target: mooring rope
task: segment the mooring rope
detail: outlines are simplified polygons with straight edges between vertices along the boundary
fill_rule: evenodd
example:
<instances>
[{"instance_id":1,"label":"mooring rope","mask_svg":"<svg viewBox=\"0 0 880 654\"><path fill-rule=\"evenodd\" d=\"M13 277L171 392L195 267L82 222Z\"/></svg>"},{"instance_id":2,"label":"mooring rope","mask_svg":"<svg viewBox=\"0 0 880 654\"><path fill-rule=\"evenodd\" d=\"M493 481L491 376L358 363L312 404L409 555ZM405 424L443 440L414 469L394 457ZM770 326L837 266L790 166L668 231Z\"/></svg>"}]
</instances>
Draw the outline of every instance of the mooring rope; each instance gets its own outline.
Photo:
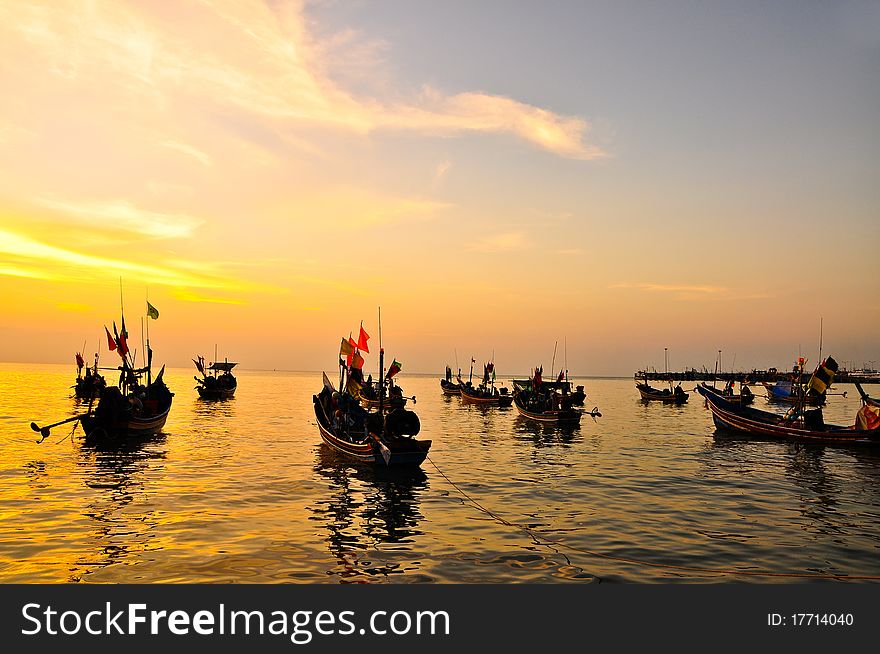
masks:
<instances>
[{"instance_id":1,"label":"mooring rope","mask_svg":"<svg viewBox=\"0 0 880 654\"><path fill-rule=\"evenodd\" d=\"M696 573L702 575L757 577L772 578L788 578L821 579L852 581L880 580L880 576L870 575L827 574L821 573L791 572L747 571L732 569L698 567L667 564L626 557L622 557L575 546L540 534L530 527L506 519L482 505L445 474L431 458L426 458L442 477L464 498L480 511L503 525L518 529L528 535L538 544L545 546L555 546L586 555L628 564L682 572Z\"/></svg>"}]
</instances>

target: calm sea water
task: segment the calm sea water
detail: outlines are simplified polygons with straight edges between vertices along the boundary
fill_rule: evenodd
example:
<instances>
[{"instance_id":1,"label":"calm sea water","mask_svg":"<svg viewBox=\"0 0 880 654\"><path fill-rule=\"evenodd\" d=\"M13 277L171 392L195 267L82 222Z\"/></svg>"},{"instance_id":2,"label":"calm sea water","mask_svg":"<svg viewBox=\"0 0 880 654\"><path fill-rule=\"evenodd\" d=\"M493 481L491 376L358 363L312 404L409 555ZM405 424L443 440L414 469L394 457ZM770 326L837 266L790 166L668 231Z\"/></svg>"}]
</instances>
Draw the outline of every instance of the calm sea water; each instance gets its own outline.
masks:
<instances>
[{"instance_id":1,"label":"calm sea water","mask_svg":"<svg viewBox=\"0 0 880 654\"><path fill-rule=\"evenodd\" d=\"M1 364L0 369L0 582L527 582L792 582L787 576L747 578L677 570L675 566L721 570L880 576L880 452L736 440L715 435L709 413L696 393L684 407L641 404L631 380L585 379L588 409L596 404L605 415L596 422L587 417L573 432L533 425L516 416L515 409L481 409L441 395L436 377L400 376L406 394L416 394L423 437L434 439L430 462L409 475L356 467L324 450L315 425L311 397L321 386L321 373L240 371L237 397L224 403L206 403L197 398L190 370L169 370L165 377L176 398L163 435L124 451L95 451L60 426L39 446L29 421L48 423L74 413L80 406L70 397L73 372L69 366ZM851 425L859 403L852 387L848 398L832 397L825 421ZM462 491L497 516L493 518L462 495Z\"/></svg>"}]
</instances>

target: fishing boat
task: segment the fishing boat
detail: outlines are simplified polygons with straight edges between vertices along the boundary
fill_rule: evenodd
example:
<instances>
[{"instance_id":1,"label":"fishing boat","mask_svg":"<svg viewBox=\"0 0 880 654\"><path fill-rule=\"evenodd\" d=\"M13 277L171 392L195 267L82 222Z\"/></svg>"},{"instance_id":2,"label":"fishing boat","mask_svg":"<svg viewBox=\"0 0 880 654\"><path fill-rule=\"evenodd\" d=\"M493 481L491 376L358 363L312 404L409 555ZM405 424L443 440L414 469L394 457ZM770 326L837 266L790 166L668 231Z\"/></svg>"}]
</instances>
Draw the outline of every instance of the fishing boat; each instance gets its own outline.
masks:
<instances>
[{"instance_id":1,"label":"fishing boat","mask_svg":"<svg viewBox=\"0 0 880 654\"><path fill-rule=\"evenodd\" d=\"M145 366L138 368L134 366L135 358L128 348L128 335L123 317L121 331L117 329L114 321L112 336L106 328L109 349L118 353L122 361L115 370L121 371L117 385L107 385L91 398L86 412L43 427L31 422L31 428L41 434L41 442L49 436L52 427L72 422L82 425L86 441L104 445L124 442L130 437L144 437L159 433L165 424L171 408L173 396L164 381L164 365L156 377L152 377L152 350L147 336ZM114 368L102 368L102 370L114 370Z\"/></svg>"},{"instance_id":2,"label":"fishing boat","mask_svg":"<svg viewBox=\"0 0 880 654\"><path fill-rule=\"evenodd\" d=\"M497 406L503 408L510 407L513 402L513 397L505 386L499 389L490 387L481 384L476 387L469 385L465 385L460 388L460 393L462 402L482 405L487 406Z\"/></svg>"},{"instance_id":3,"label":"fishing boat","mask_svg":"<svg viewBox=\"0 0 880 654\"><path fill-rule=\"evenodd\" d=\"M646 372L644 378L644 382L640 383L636 377L636 387L643 401L659 401L668 404L675 404L679 405L687 402L689 394L682 389L680 383L673 388L671 379L668 372L668 348L664 348L665 362L665 373L668 379L669 389L658 389L653 387L648 384L648 378Z\"/></svg>"},{"instance_id":4,"label":"fishing boat","mask_svg":"<svg viewBox=\"0 0 880 654\"><path fill-rule=\"evenodd\" d=\"M741 390L739 394L734 393L734 382L730 381L725 384L724 388L717 388L713 386L709 386L706 382L702 382L701 385L711 391L721 395L729 402L745 406L754 402L754 395L746 384L741 384Z\"/></svg>"},{"instance_id":5,"label":"fishing boat","mask_svg":"<svg viewBox=\"0 0 880 654\"><path fill-rule=\"evenodd\" d=\"M537 422L564 425L578 425L584 413L593 417L600 417L601 413L595 408L589 412L574 408L570 397L545 386L542 377L542 367L537 367L527 386L514 383L513 403L520 415L526 418Z\"/></svg>"},{"instance_id":6,"label":"fishing boat","mask_svg":"<svg viewBox=\"0 0 880 654\"><path fill-rule=\"evenodd\" d=\"M340 361L340 391L336 390L325 372L323 388L313 399L316 421L323 443L350 458L365 463L393 466L418 466L426 459L431 445L431 440L418 440L414 438L420 432L420 422L417 415L399 405L387 410L386 387L391 385L392 378L401 367L396 359L378 386L378 405L375 412L367 410L358 399L358 392L362 375L360 366L355 368ZM380 346L380 358L379 369L384 371L384 349Z\"/></svg>"},{"instance_id":7,"label":"fishing boat","mask_svg":"<svg viewBox=\"0 0 880 654\"><path fill-rule=\"evenodd\" d=\"M446 365L446 372L445 379L440 379L440 384L443 394L449 396L460 395L460 384L452 381L452 371L450 367Z\"/></svg>"},{"instance_id":8,"label":"fishing boat","mask_svg":"<svg viewBox=\"0 0 880 654\"><path fill-rule=\"evenodd\" d=\"M386 394L383 403L380 399L380 391L379 384L375 383L370 379L362 386L356 396L362 406L367 409L372 410L378 409L381 401L384 410L388 411L398 408L403 408L411 398L414 402L416 397L406 397L403 393L402 388L391 380L388 380Z\"/></svg>"},{"instance_id":9,"label":"fishing boat","mask_svg":"<svg viewBox=\"0 0 880 654\"><path fill-rule=\"evenodd\" d=\"M771 385L766 382L761 382L767 391L767 399L773 402L790 404L794 404L802 401L801 396L803 396L803 402L811 406L821 406L825 404L826 400L826 394L804 394L804 387L796 382L791 380L780 380Z\"/></svg>"},{"instance_id":10,"label":"fishing boat","mask_svg":"<svg viewBox=\"0 0 880 654\"><path fill-rule=\"evenodd\" d=\"M145 386L141 386L139 382L141 376L149 374L149 368L135 369L123 369L123 376L128 378L119 386L111 386L104 389L100 395L94 412L88 412L80 417L87 440L114 439L149 436L160 432L165 424L171 408L173 396L163 379L164 365L156 378Z\"/></svg>"},{"instance_id":11,"label":"fishing boat","mask_svg":"<svg viewBox=\"0 0 880 654\"><path fill-rule=\"evenodd\" d=\"M487 406L510 407L513 402L513 398L506 387L496 388L495 383L496 376L494 362L484 363L484 372L480 385L473 386L473 366L474 360L472 359L471 375L468 382L459 385L462 402Z\"/></svg>"},{"instance_id":12,"label":"fishing boat","mask_svg":"<svg viewBox=\"0 0 880 654\"><path fill-rule=\"evenodd\" d=\"M586 398L586 394L583 385L579 385L573 388L572 383L566 378L558 378L554 381L544 381L542 382L547 388L564 395L570 397L571 403L576 406L583 406ZM514 386L523 389L527 389L531 388L531 379L514 379L512 382Z\"/></svg>"},{"instance_id":13,"label":"fishing boat","mask_svg":"<svg viewBox=\"0 0 880 654\"><path fill-rule=\"evenodd\" d=\"M199 356L192 360L203 377L193 377L197 384L196 389L201 399L209 400L218 400L232 398L237 388L237 379L233 376L231 371L239 363L230 362L226 358L223 363L215 361L206 367L204 358Z\"/></svg>"},{"instance_id":14,"label":"fishing boat","mask_svg":"<svg viewBox=\"0 0 880 654\"><path fill-rule=\"evenodd\" d=\"M784 415L780 415L732 403L709 387L697 386L697 391L704 397L713 417L714 425L720 430L753 437L827 445L867 445L880 446L880 407L864 404L858 413L854 426L841 426L825 424L821 408L805 409L802 405L794 407Z\"/></svg>"},{"instance_id":15,"label":"fishing boat","mask_svg":"<svg viewBox=\"0 0 880 654\"><path fill-rule=\"evenodd\" d=\"M792 372L791 379L779 381L772 386L766 383L764 385L768 392L768 400L796 405L823 406L826 402L828 393L834 376L839 368L838 364L831 356L824 360L818 365L806 384L800 383L804 370L805 358L799 357L797 364ZM846 396L846 391L841 395Z\"/></svg>"},{"instance_id":16,"label":"fishing boat","mask_svg":"<svg viewBox=\"0 0 880 654\"><path fill-rule=\"evenodd\" d=\"M670 381L670 389L659 389L649 386L646 378L644 383L636 382L636 387L643 401L658 401L669 404L682 404L688 401L689 394L682 389L680 384L673 389Z\"/></svg>"},{"instance_id":17,"label":"fishing boat","mask_svg":"<svg viewBox=\"0 0 880 654\"><path fill-rule=\"evenodd\" d=\"M97 396L106 385L105 379L98 371L98 357L96 353L94 365L91 367L86 366L82 354L78 351L75 356L77 367L77 377L73 386L75 396L80 399L86 400L90 400Z\"/></svg>"}]
</instances>

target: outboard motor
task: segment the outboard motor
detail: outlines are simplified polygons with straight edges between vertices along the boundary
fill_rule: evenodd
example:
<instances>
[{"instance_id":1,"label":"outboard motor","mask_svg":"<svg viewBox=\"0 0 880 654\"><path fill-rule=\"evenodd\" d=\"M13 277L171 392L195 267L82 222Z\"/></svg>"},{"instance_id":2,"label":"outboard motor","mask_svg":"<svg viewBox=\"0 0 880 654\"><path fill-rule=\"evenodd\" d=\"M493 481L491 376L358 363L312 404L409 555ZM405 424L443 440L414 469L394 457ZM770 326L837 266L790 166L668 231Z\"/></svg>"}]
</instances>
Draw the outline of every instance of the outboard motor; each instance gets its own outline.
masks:
<instances>
[{"instance_id":1,"label":"outboard motor","mask_svg":"<svg viewBox=\"0 0 880 654\"><path fill-rule=\"evenodd\" d=\"M406 410L402 408L397 408L387 414L385 418L385 434L392 437L401 436L414 436L418 434L420 430L420 422L418 416L414 412Z\"/></svg>"}]
</instances>

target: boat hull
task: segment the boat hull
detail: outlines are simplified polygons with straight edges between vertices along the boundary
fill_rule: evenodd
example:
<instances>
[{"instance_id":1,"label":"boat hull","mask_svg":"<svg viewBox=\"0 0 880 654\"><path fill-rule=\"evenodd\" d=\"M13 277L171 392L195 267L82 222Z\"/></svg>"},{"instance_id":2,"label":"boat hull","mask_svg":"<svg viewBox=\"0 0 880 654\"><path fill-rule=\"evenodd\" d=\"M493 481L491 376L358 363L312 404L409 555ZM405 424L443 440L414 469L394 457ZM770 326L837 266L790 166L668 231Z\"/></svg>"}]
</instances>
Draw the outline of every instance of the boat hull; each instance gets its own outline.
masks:
<instances>
[{"instance_id":1,"label":"boat hull","mask_svg":"<svg viewBox=\"0 0 880 654\"><path fill-rule=\"evenodd\" d=\"M171 402L163 412L147 418L131 417L114 420L104 420L96 418L94 414L82 417L81 422L87 439L138 437L144 437L151 436L160 432L164 426L171 409Z\"/></svg>"},{"instance_id":2,"label":"boat hull","mask_svg":"<svg viewBox=\"0 0 880 654\"><path fill-rule=\"evenodd\" d=\"M459 385L448 381L444 379L440 379L440 384L442 391L444 395L453 396L460 395L461 393Z\"/></svg>"},{"instance_id":3,"label":"boat hull","mask_svg":"<svg viewBox=\"0 0 880 654\"><path fill-rule=\"evenodd\" d=\"M700 385L711 392L721 395L724 399L733 404L746 405L753 403L754 399L754 394L735 394L731 395L725 394L717 389L710 387L707 383L703 383Z\"/></svg>"},{"instance_id":4,"label":"boat hull","mask_svg":"<svg viewBox=\"0 0 880 654\"><path fill-rule=\"evenodd\" d=\"M496 395L486 396L469 389L463 386L460 390L461 399L463 403L470 403L485 406L510 407L513 401L513 397L509 395Z\"/></svg>"},{"instance_id":5,"label":"boat hull","mask_svg":"<svg viewBox=\"0 0 880 654\"><path fill-rule=\"evenodd\" d=\"M210 400L219 400L232 398L237 390L237 385L229 389L209 389L202 386L196 388L201 399Z\"/></svg>"},{"instance_id":6,"label":"boat hull","mask_svg":"<svg viewBox=\"0 0 880 654\"><path fill-rule=\"evenodd\" d=\"M722 396L702 387L698 387L698 392L704 397L711 412L715 426L720 430L757 438L781 440L830 446L880 446L880 429L864 430L827 424L821 429L811 429L799 421L787 421L783 416L750 408L741 407L729 402Z\"/></svg>"},{"instance_id":7,"label":"boat hull","mask_svg":"<svg viewBox=\"0 0 880 654\"><path fill-rule=\"evenodd\" d=\"M387 463L378 442L380 437L370 432L369 439L358 442L354 442L337 434L327 423L318 397L314 395L313 399L317 424L322 441L326 446L351 459L363 463L384 466L419 466L427 457L432 441L428 440L417 440L413 438L399 438L383 441L389 452Z\"/></svg>"},{"instance_id":8,"label":"boat hull","mask_svg":"<svg viewBox=\"0 0 880 654\"><path fill-rule=\"evenodd\" d=\"M667 393L643 384L637 384L636 387L642 399L648 401L658 401L669 404L682 404L687 402L689 397L689 393L683 392L678 394L674 393Z\"/></svg>"},{"instance_id":9,"label":"boat hull","mask_svg":"<svg viewBox=\"0 0 880 654\"><path fill-rule=\"evenodd\" d=\"M583 413L580 410L568 409L538 412L531 410L524 406L518 397L515 397L513 403L521 416L530 420L546 424L569 425L579 425Z\"/></svg>"}]
</instances>

